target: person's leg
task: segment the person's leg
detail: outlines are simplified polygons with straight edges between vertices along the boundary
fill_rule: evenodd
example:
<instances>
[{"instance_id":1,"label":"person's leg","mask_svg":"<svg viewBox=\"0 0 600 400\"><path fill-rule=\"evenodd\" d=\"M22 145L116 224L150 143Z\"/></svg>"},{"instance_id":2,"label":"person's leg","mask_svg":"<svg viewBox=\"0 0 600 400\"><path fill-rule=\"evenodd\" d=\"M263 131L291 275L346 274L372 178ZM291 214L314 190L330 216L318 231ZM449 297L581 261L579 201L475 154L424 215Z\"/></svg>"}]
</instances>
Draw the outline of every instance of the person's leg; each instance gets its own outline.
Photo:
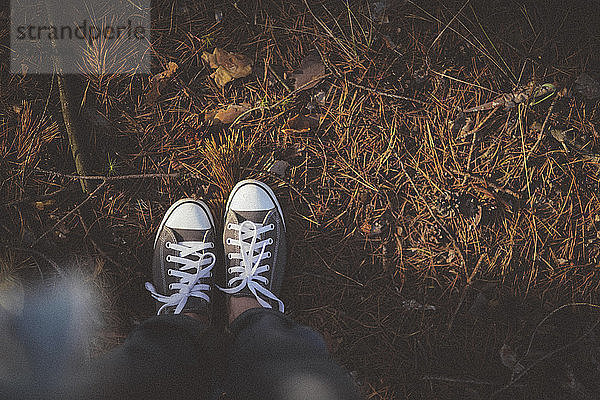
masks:
<instances>
[{"instance_id":1,"label":"person's leg","mask_svg":"<svg viewBox=\"0 0 600 400\"><path fill-rule=\"evenodd\" d=\"M206 399L224 362L221 357L222 352L218 337L212 329L196 319L182 315L159 315L147 320L132 331L124 343L106 355L95 361L77 377L73 379L60 392L63 398L133 399L151 398L156 399Z\"/></svg>"},{"instance_id":2,"label":"person's leg","mask_svg":"<svg viewBox=\"0 0 600 400\"><path fill-rule=\"evenodd\" d=\"M234 187L227 203L223 239L227 270L227 287L220 289L230 295L228 299L230 330L233 335L233 343L229 351L225 391L234 399L289 400L304 399L325 400L358 399L357 392L350 378L328 355L322 336L307 327L301 326L284 315L284 303L278 298L286 262L286 230L282 210L272 190L262 182L247 180L239 183Z\"/></svg>"},{"instance_id":3,"label":"person's leg","mask_svg":"<svg viewBox=\"0 0 600 400\"><path fill-rule=\"evenodd\" d=\"M253 308L246 311L233 321L229 328L235 340L228 354L227 380L226 389L234 399L297 400L301 399L328 400L350 400L359 398L356 387L347 373L329 356L322 336L308 327L299 325L280 312L264 308Z\"/></svg>"},{"instance_id":4,"label":"person's leg","mask_svg":"<svg viewBox=\"0 0 600 400\"><path fill-rule=\"evenodd\" d=\"M215 226L211 212L205 203L191 199L182 199L173 204L167 211L159 227L154 244L153 271L153 283L146 283L146 288L157 302L157 316L145 321L130 334L125 343L106 356L92 364L90 369L64 390L68 393L85 393L87 398L163 398L167 399L190 398L199 399L206 398L216 377L217 369L220 365L218 337L209 327L211 317L212 269L216 262L214 247Z\"/></svg>"}]
</instances>

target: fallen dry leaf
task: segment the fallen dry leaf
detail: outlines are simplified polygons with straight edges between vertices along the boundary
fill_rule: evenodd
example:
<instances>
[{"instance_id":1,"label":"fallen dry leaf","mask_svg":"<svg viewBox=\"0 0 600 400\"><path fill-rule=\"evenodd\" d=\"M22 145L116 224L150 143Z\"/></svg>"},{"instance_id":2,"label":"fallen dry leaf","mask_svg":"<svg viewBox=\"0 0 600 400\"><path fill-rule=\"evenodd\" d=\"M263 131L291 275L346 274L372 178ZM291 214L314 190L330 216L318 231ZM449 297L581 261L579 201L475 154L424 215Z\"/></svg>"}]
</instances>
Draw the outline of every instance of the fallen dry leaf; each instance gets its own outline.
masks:
<instances>
[{"instance_id":1,"label":"fallen dry leaf","mask_svg":"<svg viewBox=\"0 0 600 400\"><path fill-rule=\"evenodd\" d=\"M316 128L319 124L319 120L315 118L299 114L289 119L285 124L282 129L283 133L292 134L305 133L311 130Z\"/></svg>"},{"instance_id":2,"label":"fallen dry leaf","mask_svg":"<svg viewBox=\"0 0 600 400\"><path fill-rule=\"evenodd\" d=\"M387 222L384 217L373 221L364 221L360 228L360 229L366 236L370 238L374 238L381 237L387 230L388 226Z\"/></svg>"},{"instance_id":3,"label":"fallen dry leaf","mask_svg":"<svg viewBox=\"0 0 600 400\"><path fill-rule=\"evenodd\" d=\"M248 76L252 71L252 61L244 55L235 53L230 53L219 48L215 48L212 54L203 51L202 59L209 64L210 68L217 69L210 75L218 86L223 87L229 82L235 79Z\"/></svg>"},{"instance_id":4,"label":"fallen dry leaf","mask_svg":"<svg viewBox=\"0 0 600 400\"><path fill-rule=\"evenodd\" d=\"M555 85L547 83L548 84L539 85L533 90L530 85L528 85L516 88L512 93L505 93L491 101L465 110L462 112L469 113L494 109L494 108L503 107L507 110L514 108L518 105L534 99L542 99L555 92L556 90Z\"/></svg>"},{"instance_id":5,"label":"fallen dry leaf","mask_svg":"<svg viewBox=\"0 0 600 400\"><path fill-rule=\"evenodd\" d=\"M211 111L205 113L205 121L218 121L224 124L229 124L236 120L242 114L250 109L250 105L247 103L243 103L239 105L229 105L225 108Z\"/></svg>"},{"instance_id":6,"label":"fallen dry leaf","mask_svg":"<svg viewBox=\"0 0 600 400\"><path fill-rule=\"evenodd\" d=\"M361 226L360 228L361 232L365 234L365 235L369 235L371 232L373 228L372 224L368 221L365 220Z\"/></svg>"},{"instance_id":7,"label":"fallen dry leaf","mask_svg":"<svg viewBox=\"0 0 600 400\"><path fill-rule=\"evenodd\" d=\"M171 78L174 74L178 68L178 64L174 62L169 62L167 65L166 69L162 72L153 76L152 80L155 81L162 81L162 80Z\"/></svg>"},{"instance_id":8,"label":"fallen dry leaf","mask_svg":"<svg viewBox=\"0 0 600 400\"><path fill-rule=\"evenodd\" d=\"M51 199L43 201L38 201L34 202L35 207L39 210L41 211L50 206L54 205L55 201Z\"/></svg>"},{"instance_id":9,"label":"fallen dry leaf","mask_svg":"<svg viewBox=\"0 0 600 400\"><path fill-rule=\"evenodd\" d=\"M291 75L291 78L295 79L294 88L296 90L300 89L305 90L314 87L325 75L325 66L317 55L312 54L303 59L300 66L300 72Z\"/></svg>"},{"instance_id":10,"label":"fallen dry leaf","mask_svg":"<svg viewBox=\"0 0 600 400\"><path fill-rule=\"evenodd\" d=\"M165 70L155 75L151 78L150 85L150 90L146 96L146 100L151 103L154 103L159 98L161 90L164 88L168 80L171 79L178 68L178 64L174 62L169 62Z\"/></svg>"}]
</instances>

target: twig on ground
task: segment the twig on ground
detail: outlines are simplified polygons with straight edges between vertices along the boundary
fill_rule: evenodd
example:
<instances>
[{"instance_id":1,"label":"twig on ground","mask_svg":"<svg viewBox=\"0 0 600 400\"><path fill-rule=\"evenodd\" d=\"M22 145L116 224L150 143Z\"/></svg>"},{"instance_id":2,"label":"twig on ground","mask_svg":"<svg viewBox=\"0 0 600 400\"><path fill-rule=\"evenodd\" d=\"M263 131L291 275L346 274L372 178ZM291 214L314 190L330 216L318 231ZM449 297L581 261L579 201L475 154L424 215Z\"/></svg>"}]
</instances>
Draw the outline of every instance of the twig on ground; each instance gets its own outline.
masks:
<instances>
[{"instance_id":1,"label":"twig on ground","mask_svg":"<svg viewBox=\"0 0 600 400\"><path fill-rule=\"evenodd\" d=\"M410 97L384 92L358 84L346 79L345 82L359 89L367 91L385 97L387 97L407 101L423 105L428 105L428 103L418 99Z\"/></svg>"},{"instance_id":2,"label":"twig on ground","mask_svg":"<svg viewBox=\"0 0 600 400\"><path fill-rule=\"evenodd\" d=\"M471 385L499 386L503 384L486 380L464 377L455 377L439 375L425 375L421 378L424 380L444 382L453 383L459 383ZM519 385L520 388L524 385Z\"/></svg>"},{"instance_id":3,"label":"twig on ground","mask_svg":"<svg viewBox=\"0 0 600 400\"><path fill-rule=\"evenodd\" d=\"M477 138L477 133L481 128L494 114L498 109L493 109L478 125L474 129L464 134L467 135L472 134L473 136L467 161L466 171L468 174L471 170L472 157ZM465 176L462 183L464 184L466 181L466 176Z\"/></svg>"},{"instance_id":4,"label":"twig on ground","mask_svg":"<svg viewBox=\"0 0 600 400\"><path fill-rule=\"evenodd\" d=\"M66 81L67 77L64 72L61 57L57 47L56 40L52 37L50 41L52 48L52 58L54 66L54 74L56 74L59 93L59 98L63 120L74 162L78 174L83 175L87 175L89 166L89 162L85 153L80 133L76 127L76 125L72 110L71 100L71 96L68 90ZM45 0L43 3L49 25L53 27L55 19L52 14L54 10L48 6ZM88 193L91 188L89 182L84 180L80 180L83 193Z\"/></svg>"},{"instance_id":5,"label":"twig on ground","mask_svg":"<svg viewBox=\"0 0 600 400\"><path fill-rule=\"evenodd\" d=\"M533 362L528 366L519 374L511 379L511 381L495 392L489 397L492 399L515 385L513 385L521 379L535 367L546 360L578 343L594 331L600 324L600 319L598 319L589 330L584 333L572 342L568 344L550 352ZM529 353L536 333L540 326L549 318L557 312L567 307L576 306L583 306L600 309L600 305L589 303L568 303L570 304L565 304L555 309L540 321L536 327L531 337L527 352L524 355L519 362Z\"/></svg>"},{"instance_id":6,"label":"twig on ground","mask_svg":"<svg viewBox=\"0 0 600 400\"><path fill-rule=\"evenodd\" d=\"M468 82L452 76L431 69L428 70L440 76L457 82L463 84L485 90L494 94L500 94L500 92L494 90L474 83Z\"/></svg>"},{"instance_id":7,"label":"twig on ground","mask_svg":"<svg viewBox=\"0 0 600 400\"><path fill-rule=\"evenodd\" d=\"M287 95L283 98L277 102L271 105L261 105L247 110L241 114L230 124L230 129L237 124L242 120L248 115L253 112L261 110L270 110L275 108L285 102L293 96L299 92L303 90L308 86L314 84L315 80L311 80L313 81L308 82L300 87L292 91ZM318 79L324 79L332 74L325 74Z\"/></svg>"},{"instance_id":8,"label":"twig on ground","mask_svg":"<svg viewBox=\"0 0 600 400\"><path fill-rule=\"evenodd\" d=\"M545 136L545 132L550 118L554 110L554 109L560 98L562 98L564 94L564 90L558 93L557 93L550 106L546 115L545 119L539 132L538 137L532 148L530 150L525 159L525 165L533 153L535 152Z\"/></svg>"},{"instance_id":9,"label":"twig on ground","mask_svg":"<svg viewBox=\"0 0 600 400\"><path fill-rule=\"evenodd\" d=\"M107 181L103 181L98 187L87 196L87 198L80 203L73 209L64 216L57 221L51 228L46 231L29 246L32 247L36 244L49 233L51 232L59 225L70 216L72 215L85 204L101 189L106 185ZM80 179L82 177L74 176L75 178Z\"/></svg>"},{"instance_id":10,"label":"twig on ground","mask_svg":"<svg viewBox=\"0 0 600 400\"><path fill-rule=\"evenodd\" d=\"M35 198L32 197L24 199L11 201L0 205L6 207L24 204L29 203L33 203L51 199L56 196L65 191L69 186L65 186L55 191Z\"/></svg>"},{"instance_id":11,"label":"twig on ground","mask_svg":"<svg viewBox=\"0 0 600 400\"><path fill-rule=\"evenodd\" d=\"M68 179L89 180L100 180L106 182L119 181L123 180L138 179L161 178L173 178L185 176L191 177L195 176L193 174L189 175L186 173L155 173L139 174L123 175L109 176L95 175L97 176L90 175L86 176L82 175L67 174L55 171L49 171L41 169L36 169L36 171L47 174L48 175L66 178Z\"/></svg>"},{"instance_id":12,"label":"twig on ground","mask_svg":"<svg viewBox=\"0 0 600 400\"><path fill-rule=\"evenodd\" d=\"M398 95L381 91L359 84L347 79L344 75L340 73L330 61L326 58L321 50L318 47L317 50L321 56L323 63L331 69L336 77L342 80L350 85L359 89L367 91L381 96L415 103L427 106L429 103L418 99L406 96Z\"/></svg>"},{"instance_id":13,"label":"twig on ground","mask_svg":"<svg viewBox=\"0 0 600 400\"><path fill-rule=\"evenodd\" d=\"M510 189L504 188L492 182L487 181L485 178L481 177L469 172L464 172L460 171L452 170L453 173L459 174L470 178L482 184L492 188L497 191L513 197L518 200L520 199L520 195Z\"/></svg>"}]
</instances>

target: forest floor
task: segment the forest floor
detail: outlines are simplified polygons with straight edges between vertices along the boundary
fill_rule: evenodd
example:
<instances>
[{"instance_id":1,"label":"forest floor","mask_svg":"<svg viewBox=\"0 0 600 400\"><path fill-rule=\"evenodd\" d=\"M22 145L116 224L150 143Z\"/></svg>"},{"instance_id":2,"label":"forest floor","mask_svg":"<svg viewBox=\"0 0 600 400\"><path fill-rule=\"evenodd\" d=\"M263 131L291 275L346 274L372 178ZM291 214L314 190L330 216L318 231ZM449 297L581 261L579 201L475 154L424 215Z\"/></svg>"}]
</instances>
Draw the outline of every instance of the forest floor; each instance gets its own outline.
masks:
<instances>
[{"instance_id":1,"label":"forest floor","mask_svg":"<svg viewBox=\"0 0 600 400\"><path fill-rule=\"evenodd\" d=\"M350 372L368 399L423 398L597 398L600 394L600 321L595 304L600 280L600 141L599 122L600 20L592 5L553 1L260 1L222 2L155 0L153 7L153 75L99 73L103 59L92 53L80 76L67 77L88 175L100 175L82 191L64 124L55 76L10 75L7 63L0 64L0 278L24 284L52 278L59 269L73 269L102 291L104 329L95 342L98 354L122 342L134 325L154 314L153 302L143 286L151 277L152 242L160 220L171 203L184 196L205 199L219 217L230 190L239 179L256 178L271 184L283 205L288 228L289 257L282 296L291 317L322 332L334 357ZM243 71L229 83L212 74L222 58L230 60L222 67ZM500 103L480 110L468 110L500 97ZM9 30L0 30L4 43Z\"/></svg>"}]
</instances>

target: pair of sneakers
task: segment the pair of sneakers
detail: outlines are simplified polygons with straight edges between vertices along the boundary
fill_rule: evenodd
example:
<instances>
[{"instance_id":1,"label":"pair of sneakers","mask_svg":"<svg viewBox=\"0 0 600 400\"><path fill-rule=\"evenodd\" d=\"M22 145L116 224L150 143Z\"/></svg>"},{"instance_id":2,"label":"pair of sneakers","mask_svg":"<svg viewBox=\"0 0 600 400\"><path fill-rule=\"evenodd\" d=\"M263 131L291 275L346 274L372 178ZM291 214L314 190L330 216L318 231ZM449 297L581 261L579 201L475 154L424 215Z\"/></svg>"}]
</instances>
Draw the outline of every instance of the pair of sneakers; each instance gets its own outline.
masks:
<instances>
[{"instance_id":1,"label":"pair of sneakers","mask_svg":"<svg viewBox=\"0 0 600 400\"><path fill-rule=\"evenodd\" d=\"M272 190L265 183L255 180L243 180L234 187L227 202L224 218L223 245L224 263L220 263L216 252L216 230L213 216L209 208L202 200L182 199L173 204L167 211L159 227L154 244L153 271L153 284L147 281L145 286L157 303L157 314L175 313L192 313L211 316L211 300L215 287L234 297L254 297L262 307L269 308L277 307L280 312L284 312L284 304L278 297L282 281L286 259L285 224L281 207ZM216 267L225 265L226 287L216 286L213 277Z\"/></svg>"}]
</instances>

